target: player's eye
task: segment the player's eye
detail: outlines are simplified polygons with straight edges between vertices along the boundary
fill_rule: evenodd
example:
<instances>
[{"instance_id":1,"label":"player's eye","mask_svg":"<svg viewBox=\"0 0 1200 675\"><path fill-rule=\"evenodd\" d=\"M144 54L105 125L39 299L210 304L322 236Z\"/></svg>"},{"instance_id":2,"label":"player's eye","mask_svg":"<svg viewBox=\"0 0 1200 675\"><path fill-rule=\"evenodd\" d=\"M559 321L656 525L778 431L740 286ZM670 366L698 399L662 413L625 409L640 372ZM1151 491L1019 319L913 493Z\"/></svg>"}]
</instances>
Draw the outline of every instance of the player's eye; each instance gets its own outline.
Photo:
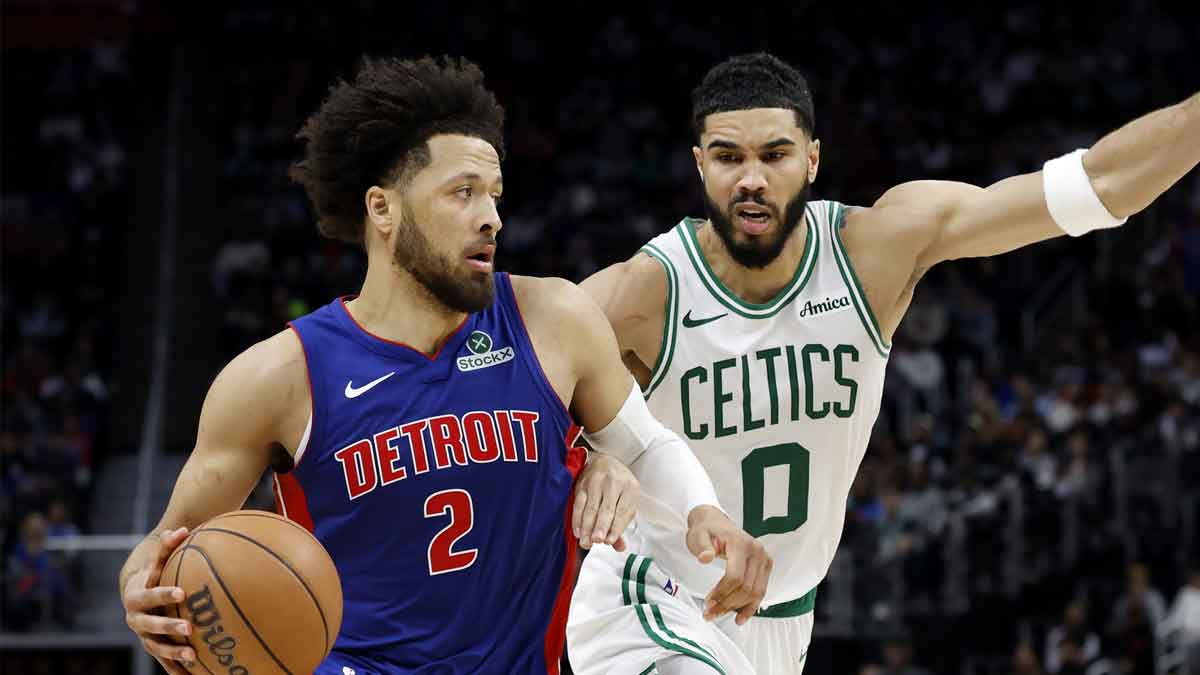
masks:
<instances>
[{"instance_id":1,"label":"player's eye","mask_svg":"<svg viewBox=\"0 0 1200 675\"><path fill-rule=\"evenodd\" d=\"M464 186L456 190L456 194L463 198L468 199L473 195L473 188L470 186Z\"/></svg>"},{"instance_id":2,"label":"player's eye","mask_svg":"<svg viewBox=\"0 0 1200 675\"><path fill-rule=\"evenodd\" d=\"M766 154L766 161L777 161L783 159L786 155L782 152L774 151L776 152L770 152Z\"/></svg>"},{"instance_id":3,"label":"player's eye","mask_svg":"<svg viewBox=\"0 0 1200 675\"><path fill-rule=\"evenodd\" d=\"M735 162L737 159L736 155L729 153L722 153L717 155L717 161L724 163L728 163Z\"/></svg>"}]
</instances>

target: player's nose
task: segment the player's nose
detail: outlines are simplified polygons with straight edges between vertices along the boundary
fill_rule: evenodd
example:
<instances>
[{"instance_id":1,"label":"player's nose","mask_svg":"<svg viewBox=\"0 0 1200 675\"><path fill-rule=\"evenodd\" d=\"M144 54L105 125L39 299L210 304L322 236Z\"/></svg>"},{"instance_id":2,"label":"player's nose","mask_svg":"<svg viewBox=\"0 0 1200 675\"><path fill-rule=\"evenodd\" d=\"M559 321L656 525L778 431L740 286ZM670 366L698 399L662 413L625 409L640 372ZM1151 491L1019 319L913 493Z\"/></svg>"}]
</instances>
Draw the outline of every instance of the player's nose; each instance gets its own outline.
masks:
<instances>
[{"instance_id":1,"label":"player's nose","mask_svg":"<svg viewBox=\"0 0 1200 675\"><path fill-rule=\"evenodd\" d=\"M762 192L767 188L767 182L765 173L761 164L755 161L749 161L744 163L743 169L736 184L736 188L741 192L750 193L752 194Z\"/></svg>"},{"instance_id":2,"label":"player's nose","mask_svg":"<svg viewBox=\"0 0 1200 675\"><path fill-rule=\"evenodd\" d=\"M487 202L487 206L482 218L478 226L479 232L486 232L497 233L502 229L503 225L497 207L497 202L490 198Z\"/></svg>"}]
</instances>

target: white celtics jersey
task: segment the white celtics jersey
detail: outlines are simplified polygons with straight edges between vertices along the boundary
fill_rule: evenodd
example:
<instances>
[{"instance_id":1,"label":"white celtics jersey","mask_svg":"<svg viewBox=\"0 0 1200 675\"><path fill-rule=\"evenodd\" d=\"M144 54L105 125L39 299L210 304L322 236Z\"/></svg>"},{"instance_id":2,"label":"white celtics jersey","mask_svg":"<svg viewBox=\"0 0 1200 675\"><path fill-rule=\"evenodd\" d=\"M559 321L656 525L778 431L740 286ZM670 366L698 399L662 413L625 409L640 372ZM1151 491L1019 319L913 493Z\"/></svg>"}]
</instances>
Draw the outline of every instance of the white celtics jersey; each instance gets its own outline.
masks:
<instances>
[{"instance_id":1,"label":"white celtics jersey","mask_svg":"<svg viewBox=\"0 0 1200 675\"><path fill-rule=\"evenodd\" d=\"M810 202L806 211L806 250L791 282L771 301L757 305L740 300L712 273L694 235L698 221L686 219L642 248L662 264L669 279L663 342L646 393L651 412L689 444L713 479L722 506L732 519L762 542L774 559L774 570L763 606L797 600L818 586L831 564L843 530L847 498L879 413L888 349L839 238L846 207L833 201ZM645 518L640 524L641 544L696 592L706 593L720 577L720 569L698 565L678 544L680 538L664 539Z\"/></svg>"}]
</instances>

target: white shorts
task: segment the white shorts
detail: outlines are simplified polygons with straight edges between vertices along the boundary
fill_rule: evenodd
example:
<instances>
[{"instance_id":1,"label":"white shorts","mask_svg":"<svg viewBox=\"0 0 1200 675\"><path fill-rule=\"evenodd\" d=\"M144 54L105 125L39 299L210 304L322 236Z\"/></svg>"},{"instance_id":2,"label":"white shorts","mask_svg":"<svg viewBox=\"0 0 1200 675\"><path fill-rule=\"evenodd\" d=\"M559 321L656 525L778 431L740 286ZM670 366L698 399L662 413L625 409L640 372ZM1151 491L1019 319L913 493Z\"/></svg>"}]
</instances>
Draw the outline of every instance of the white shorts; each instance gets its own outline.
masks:
<instances>
[{"instance_id":1,"label":"white shorts","mask_svg":"<svg viewBox=\"0 0 1200 675\"><path fill-rule=\"evenodd\" d=\"M801 673L811 638L813 623L813 612L782 618L753 617L743 626L736 625L732 612L712 622L703 619L703 596L683 586L649 557L617 552L607 546L595 546L586 557L571 602L567 628L567 649L573 671L580 675L638 675L649 672L661 660L682 655L708 664L715 672L730 675Z\"/></svg>"}]
</instances>

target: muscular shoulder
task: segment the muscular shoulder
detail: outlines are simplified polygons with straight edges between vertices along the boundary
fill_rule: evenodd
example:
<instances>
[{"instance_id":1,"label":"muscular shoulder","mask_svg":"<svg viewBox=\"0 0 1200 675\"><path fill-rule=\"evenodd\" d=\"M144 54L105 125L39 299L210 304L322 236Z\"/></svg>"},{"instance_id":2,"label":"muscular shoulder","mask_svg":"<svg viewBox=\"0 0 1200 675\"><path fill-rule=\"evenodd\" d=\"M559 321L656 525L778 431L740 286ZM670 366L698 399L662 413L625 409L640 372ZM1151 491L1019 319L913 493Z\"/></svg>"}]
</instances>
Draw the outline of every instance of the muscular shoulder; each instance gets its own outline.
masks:
<instances>
[{"instance_id":1,"label":"muscular shoulder","mask_svg":"<svg viewBox=\"0 0 1200 675\"><path fill-rule=\"evenodd\" d=\"M665 302L668 290L668 279L661 263L644 253L639 253L629 260L613 265L598 272L582 282L581 287L603 311L617 335L619 343L625 348L632 347L643 341L644 333L654 333L652 344L657 345L657 335L661 330Z\"/></svg>"},{"instance_id":2,"label":"muscular shoulder","mask_svg":"<svg viewBox=\"0 0 1200 675\"><path fill-rule=\"evenodd\" d=\"M250 347L231 360L222 373L222 377L236 378L239 385L253 389L258 393L271 393L285 398L294 391L295 385L302 384L307 388L307 374L303 350L300 340L293 330L286 329Z\"/></svg>"},{"instance_id":3,"label":"muscular shoulder","mask_svg":"<svg viewBox=\"0 0 1200 675\"><path fill-rule=\"evenodd\" d=\"M936 225L945 217L947 185L951 193L958 184L939 181L914 181L896 186L887 191L870 207L849 207L839 235L851 258L867 262L875 258L893 261L891 266L899 271L907 266L904 261L915 264L920 252L926 249L939 231Z\"/></svg>"},{"instance_id":4,"label":"muscular shoulder","mask_svg":"<svg viewBox=\"0 0 1200 675\"><path fill-rule=\"evenodd\" d=\"M294 331L287 329L248 348L229 362L213 382L205 402L201 422L203 427L206 418L221 425L233 417L240 418L239 426L256 441L281 443L292 449L300 434L294 432L298 422L301 434L307 418L310 398L307 369L301 343Z\"/></svg>"},{"instance_id":5,"label":"muscular shoulder","mask_svg":"<svg viewBox=\"0 0 1200 675\"><path fill-rule=\"evenodd\" d=\"M587 327L595 328L603 316L596 304L579 286L565 279L554 277L534 277L511 275L510 279L522 316L529 331L541 334L546 332L558 334L565 329L576 330Z\"/></svg>"},{"instance_id":6,"label":"muscular shoulder","mask_svg":"<svg viewBox=\"0 0 1200 675\"><path fill-rule=\"evenodd\" d=\"M889 189L870 207L852 208L847 215L846 227L841 235L849 249L875 248L909 252L915 257L932 246L943 231L943 226L961 204L986 190L970 184L951 181L919 180L904 183Z\"/></svg>"}]
</instances>

